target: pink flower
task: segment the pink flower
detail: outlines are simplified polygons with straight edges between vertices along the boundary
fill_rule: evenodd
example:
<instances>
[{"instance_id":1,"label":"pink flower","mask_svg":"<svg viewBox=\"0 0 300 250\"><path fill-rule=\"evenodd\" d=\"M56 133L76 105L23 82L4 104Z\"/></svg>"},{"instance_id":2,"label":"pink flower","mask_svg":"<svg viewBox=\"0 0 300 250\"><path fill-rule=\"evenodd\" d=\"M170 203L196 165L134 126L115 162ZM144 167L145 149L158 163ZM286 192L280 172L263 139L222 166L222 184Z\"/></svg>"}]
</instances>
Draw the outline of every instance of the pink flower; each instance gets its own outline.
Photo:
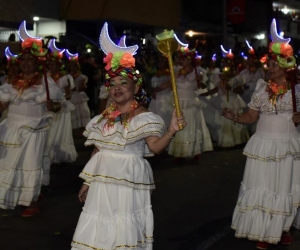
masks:
<instances>
[{"instance_id":1,"label":"pink flower","mask_svg":"<svg viewBox=\"0 0 300 250\"><path fill-rule=\"evenodd\" d=\"M110 51L110 53L108 53L106 57L103 59L104 63L106 63L105 69L108 71L111 67L111 61L113 57L113 55Z\"/></svg>"},{"instance_id":2,"label":"pink flower","mask_svg":"<svg viewBox=\"0 0 300 250\"><path fill-rule=\"evenodd\" d=\"M135 66L135 59L132 55L131 53L124 53L124 54L120 61L120 65L125 68L130 68Z\"/></svg>"}]
</instances>

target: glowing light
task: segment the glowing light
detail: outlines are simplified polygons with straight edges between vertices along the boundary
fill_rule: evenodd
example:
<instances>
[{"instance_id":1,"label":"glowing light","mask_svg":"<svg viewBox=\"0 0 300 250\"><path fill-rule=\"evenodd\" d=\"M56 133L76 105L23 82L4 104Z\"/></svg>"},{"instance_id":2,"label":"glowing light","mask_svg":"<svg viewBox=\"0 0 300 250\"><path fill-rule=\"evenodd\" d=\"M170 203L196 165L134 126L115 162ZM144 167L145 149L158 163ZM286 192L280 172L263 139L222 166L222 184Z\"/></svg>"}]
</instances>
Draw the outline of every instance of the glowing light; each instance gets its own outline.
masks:
<instances>
[{"instance_id":1,"label":"glowing light","mask_svg":"<svg viewBox=\"0 0 300 250\"><path fill-rule=\"evenodd\" d=\"M223 46L224 45L220 45L222 52L226 54L229 52L225 50Z\"/></svg>"},{"instance_id":2,"label":"glowing light","mask_svg":"<svg viewBox=\"0 0 300 250\"><path fill-rule=\"evenodd\" d=\"M66 50L64 49L58 49L55 44L55 39L51 39L49 42L48 47L51 51L52 52L56 52L60 54L61 54Z\"/></svg>"},{"instance_id":3,"label":"glowing light","mask_svg":"<svg viewBox=\"0 0 300 250\"><path fill-rule=\"evenodd\" d=\"M194 32L193 31L189 31L188 34L191 38L194 34Z\"/></svg>"},{"instance_id":4,"label":"glowing light","mask_svg":"<svg viewBox=\"0 0 300 250\"><path fill-rule=\"evenodd\" d=\"M18 34L21 41L23 41L29 38L40 40L43 38L39 37L33 37L29 35L26 29L26 21L24 21L20 24Z\"/></svg>"},{"instance_id":5,"label":"glowing light","mask_svg":"<svg viewBox=\"0 0 300 250\"><path fill-rule=\"evenodd\" d=\"M288 9L287 9L286 5L282 10L281 8L281 12L285 13L283 14L287 14L291 11Z\"/></svg>"},{"instance_id":6,"label":"glowing light","mask_svg":"<svg viewBox=\"0 0 300 250\"><path fill-rule=\"evenodd\" d=\"M212 59L214 61L216 61L217 60L216 55L217 54L213 54Z\"/></svg>"},{"instance_id":7,"label":"glowing light","mask_svg":"<svg viewBox=\"0 0 300 250\"><path fill-rule=\"evenodd\" d=\"M143 45L144 44L146 44L146 39L144 37L142 40Z\"/></svg>"},{"instance_id":8,"label":"glowing light","mask_svg":"<svg viewBox=\"0 0 300 250\"><path fill-rule=\"evenodd\" d=\"M34 21L39 21L39 17L36 16L34 17L33 18Z\"/></svg>"},{"instance_id":9,"label":"glowing light","mask_svg":"<svg viewBox=\"0 0 300 250\"><path fill-rule=\"evenodd\" d=\"M230 69L230 67L225 67L223 68L224 72L228 72Z\"/></svg>"},{"instance_id":10,"label":"glowing light","mask_svg":"<svg viewBox=\"0 0 300 250\"><path fill-rule=\"evenodd\" d=\"M65 52L66 55L69 60L73 59L74 58L75 59L76 57L77 59L79 54L78 53L74 54L70 53L68 49L66 49Z\"/></svg>"},{"instance_id":11,"label":"glowing light","mask_svg":"<svg viewBox=\"0 0 300 250\"><path fill-rule=\"evenodd\" d=\"M88 47L87 52L90 53L91 51L90 47L89 49Z\"/></svg>"},{"instance_id":12,"label":"glowing light","mask_svg":"<svg viewBox=\"0 0 300 250\"><path fill-rule=\"evenodd\" d=\"M282 30L279 34L279 35L282 39L284 36L284 32Z\"/></svg>"},{"instance_id":13,"label":"glowing light","mask_svg":"<svg viewBox=\"0 0 300 250\"><path fill-rule=\"evenodd\" d=\"M174 34L174 37L176 40L182 47L187 48L188 46L188 44L186 44L180 41L176 34Z\"/></svg>"},{"instance_id":14,"label":"glowing light","mask_svg":"<svg viewBox=\"0 0 300 250\"><path fill-rule=\"evenodd\" d=\"M17 56L18 55L14 55L10 50L9 47L6 47L5 51L5 55L7 59L10 59L14 57L15 59Z\"/></svg>"},{"instance_id":15,"label":"glowing light","mask_svg":"<svg viewBox=\"0 0 300 250\"><path fill-rule=\"evenodd\" d=\"M125 53L125 52L130 53L133 55L137 53L136 52L138 49L138 45L131 46L127 47L122 47L115 44L111 39L108 33L108 26L107 22L105 22L102 28L99 39L99 43L102 50L106 55L111 52L112 53L114 54L116 52L121 52L121 51Z\"/></svg>"}]
</instances>

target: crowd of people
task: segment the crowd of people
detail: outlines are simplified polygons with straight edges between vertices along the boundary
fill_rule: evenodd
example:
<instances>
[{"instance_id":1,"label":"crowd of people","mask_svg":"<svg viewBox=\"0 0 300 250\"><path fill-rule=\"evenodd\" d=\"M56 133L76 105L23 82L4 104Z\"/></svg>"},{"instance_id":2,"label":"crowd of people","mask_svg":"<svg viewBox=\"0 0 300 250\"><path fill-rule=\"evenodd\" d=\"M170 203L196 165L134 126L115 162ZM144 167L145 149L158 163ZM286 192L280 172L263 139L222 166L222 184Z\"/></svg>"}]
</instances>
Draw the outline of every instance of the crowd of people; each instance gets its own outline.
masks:
<instances>
[{"instance_id":1,"label":"crowd of people","mask_svg":"<svg viewBox=\"0 0 300 250\"><path fill-rule=\"evenodd\" d=\"M271 27L272 42L266 55L260 58L248 42L247 58L220 47L223 58L217 61L215 53L206 64L196 50L183 46L174 55L174 69L169 67L166 55L152 53L147 61L133 58L138 46L117 46L109 37L105 23L100 34L100 46L104 54L104 66L100 70L92 53L81 56L64 48L57 48L53 38L45 48L41 39L27 36L25 22L20 25L21 53L15 56L6 48L6 73L1 77L0 96L0 209L13 209L18 205L24 206L22 217L31 217L39 212L38 200L42 199L41 186L49 184L51 165L76 161L77 156L73 136L87 136L85 145L94 147L92 156L80 174L84 182L79 192L79 201L85 203L72 242L72 249L115 249L121 246L128 246L138 249L152 249L153 235L153 216L151 206L151 192L155 187L151 167L145 158L165 151L174 158L175 163L190 159L201 163L201 154L212 150L216 147L226 148L247 143L243 153L247 156L246 168L232 222L232 228L237 231L235 236L257 241L257 249L267 249L269 244L291 244L293 239L289 232L292 225L300 229L300 164L300 135L297 126L300 121L300 114L297 110L299 99L296 62L288 39L279 37L273 20ZM170 70L174 72L181 111L180 116L174 111L174 100Z\"/></svg>"}]
</instances>

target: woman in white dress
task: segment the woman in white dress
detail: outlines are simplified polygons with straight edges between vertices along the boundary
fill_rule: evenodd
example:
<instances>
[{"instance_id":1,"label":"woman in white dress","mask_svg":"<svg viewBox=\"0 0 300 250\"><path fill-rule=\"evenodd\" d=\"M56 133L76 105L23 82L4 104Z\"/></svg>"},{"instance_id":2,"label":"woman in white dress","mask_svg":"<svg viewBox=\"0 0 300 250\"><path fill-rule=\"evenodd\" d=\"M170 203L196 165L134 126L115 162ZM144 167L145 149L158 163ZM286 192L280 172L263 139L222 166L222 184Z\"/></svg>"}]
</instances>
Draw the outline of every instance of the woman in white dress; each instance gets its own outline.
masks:
<instances>
[{"instance_id":1,"label":"woman in white dress","mask_svg":"<svg viewBox=\"0 0 300 250\"><path fill-rule=\"evenodd\" d=\"M159 116L148 111L143 107L145 98L137 94L143 79L135 67L135 61L131 53L130 48L122 49L116 46L109 46L112 42L109 38L101 36L108 33L103 29L108 27L106 23L100 34L100 44L107 55L105 59L107 72L106 77L106 85L109 89L110 96L113 101L112 105L101 114L93 118L87 126L84 134L87 138L85 145L91 145L95 147L91 158L79 176L85 180L79 193L79 200L85 203L76 228L72 243L72 250L102 249L109 250L131 248L139 250L151 250L153 241L153 215L151 205L151 191L155 188L151 166L143 156L151 156L155 153L161 153L179 129L178 123L186 126L183 116L177 118L175 112L167 132L164 132L164 122Z\"/></svg>"},{"instance_id":2,"label":"woman in white dress","mask_svg":"<svg viewBox=\"0 0 300 250\"><path fill-rule=\"evenodd\" d=\"M249 135L246 126L242 124L234 124L226 118L222 116L222 111L224 107L230 108L232 110L236 113L242 112L247 106L245 102L243 101L239 95L232 91L227 90L226 87L228 80L235 76L234 69L234 61L233 63L234 56L232 52L228 52L223 60L223 67L222 74L218 74L218 79L215 79L214 85L217 86L206 93L200 94L203 96L211 96L204 114L207 116L211 115L213 119L209 119L210 123L209 124L211 131L212 136L216 141L217 146L222 147L233 147L237 145L246 143L249 139Z\"/></svg>"},{"instance_id":3,"label":"woman in white dress","mask_svg":"<svg viewBox=\"0 0 300 250\"><path fill-rule=\"evenodd\" d=\"M38 70L45 59L45 53L41 47L43 41L32 38L21 37L22 43L22 47L21 54L18 59L21 72L13 81L4 88L0 88L0 113L8 106L8 117L0 125L0 208L5 209L14 209L16 205L22 205L27 207L22 213L23 217L31 216L39 212L39 208L37 202L40 194L41 186L49 184L49 170L50 166L48 157L44 153L48 130L53 117L50 111L57 112L61 109L61 102L65 101L62 93L52 80L48 77L48 89L42 73ZM25 27L25 23L22 23L20 27ZM49 92L50 100L46 99Z\"/></svg>"},{"instance_id":4,"label":"woman in white dress","mask_svg":"<svg viewBox=\"0 0 300 250\"><path fill-rule=\"evenodd\" d=\"M277 35L275 19L271 25L272 42L269 46L269 66L268 73L270 77L269 83L259 79L247 111L236 115L232 110L225 108L223 115L235 123L250 124L258 120L256 132L250 139L244 150L247 160L244 175L232 221L232 227L236 232L236 237L257 241L257 249L267 249L269 244L291 244L293 239L289 232L296 215L300 202L300 137L299 128L293 124L300 122L300 112L293 113L292 91L289 87L291 76L288 72L296 72L296 65L292 47L287 43L290 41ZM296 96L298 111L300 94L296 88Z\"/></svg>"},{"instance_id":5,"label":"woman in white dress","mask_svg":"<svg viewBox=\"0 0 300 250\"><path fill-rule=\"evenodd\" d=\"M19 67L17 61L17 55L12 54L10 51L9 47L6 47L5 51L5 55L7 59L7 66L6 64L7 71L7 75L0 77L1 83L1 84L0 88L4 88L8 87L5 85L11 84L14 77L18 75L19 73ZM1 115L0 113L0 123L7 118L7 115L8 109L5 109Z\"/></svg>"},{"instance_id":6,"label":"woman in white dress","mask_svg":"<svg viewBox=\"0 0 300 250\"><path fill-rule=\"evenodd\" d=\"M181 63L181 69L175 72L178 95L181 109L185 115L186 120L188 125L185 129L176 133L175 139L170 144L168 153L174 157L175 162L181 161L185 158L194 158L195 161L199 161L202 152L211 151L213 150L212 142L210 134L206 124L202 109L206 107L206 103L198 98L198 93L207 92L206 86L202 81L206 81L207 77L199 67L195 67L196 52L193 50L183 49L178 53ZM167 101L164 109L169 110L173 108L173 97L171 94L170 97ZM169 81L160 86L158 91L171 86L171 82Z\"/></svg>"},{"instance_id":7,"label":"woman in white dress","mask_svg":"<svg viewBox=\"0 0 300 250\"><path fill-rule=\"evenodd\" d=\"M55 41L54 39L50 41L48 48L52 51L51 52L48 57L48 67L50 76L61 90L66 98L66 102L64 102L60 111L54 114L53 120L49 132L46 147L46 151L50 159L51 163L57 163L55 164L73 162L76 160L77 156L76 148L75 147L72 132L71 113L76 107L69 101L71 97L71 91L74 87L74 83L73 79L71 75L65 73L64 65L62 61L64 49L58 50L55 45Z\"/></svg>"},{"instance_id":8,"label":"woman in white dress","mask_svg":"<svg viewBox=\"0 0 300 250\"><path fill-rule=\"evenodd\" d=\"M91 114L87 103L89 99L87 95L84 91L87 89L87 85L88 77L82 74L80 70L80 66L78 62L78 54L72 54L66 49L66 55L69 60L69 73L73 78L75 87L72 90L71 99L71 103L75 105L75 110L71 111L72 121L72 128L75 129L81 136L85 126L89 123Z\"/></svg>"},{"instance_id":9,"label":"woman in white dress","mask_svg":"<svg viewBox=\"0 0 300 250\"><path fill-rule=\"evenodd\" d=\"M162 110L165 105L166 100L169 96L171 92L171 87L164 90L156 93L156 91L160 86L162 84L170 80L170 72L168 66L168 62L166 57L161 56L158 61L158 68L156 74L151 79L151 88L153 89L152 94L152 99L150 103L149 110L163 118L165 124L169 124L172 116L172 112Z\"/></svg>"}]
</instances>

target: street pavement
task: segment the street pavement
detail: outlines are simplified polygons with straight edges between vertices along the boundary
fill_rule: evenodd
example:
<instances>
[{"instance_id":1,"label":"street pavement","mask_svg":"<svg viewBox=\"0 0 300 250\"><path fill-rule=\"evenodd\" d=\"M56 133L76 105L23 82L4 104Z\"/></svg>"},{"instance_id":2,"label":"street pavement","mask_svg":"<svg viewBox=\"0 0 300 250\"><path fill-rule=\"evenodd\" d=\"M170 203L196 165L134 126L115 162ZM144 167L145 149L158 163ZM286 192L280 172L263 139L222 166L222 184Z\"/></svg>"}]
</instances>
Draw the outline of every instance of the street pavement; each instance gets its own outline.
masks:
<instances>
[{"instance_id":1,"label":"street pavement","mask_svg":"<svg viewBox=\"0 0 300 250\"><path fill-rule=\"evenodd\" d=\"M229 149L217 149L212 152L204 153L198 163L189 160L179 163L174 163L171 157L165 153L149 159L153 169L156 187L152 195L152 201L154 216L154 250L245 250L256 249L255 242L234 238L234 231L230 229L231 218L236 201L239 187L244 170L245 158L242 154L243 145ZM79 156L76 162L69 164L53 165L51 169L51 176L50 185L41 189L44 197L39 203L41 212L33 217L25 218L20 217L22 208L17 206L15 210L0 210L0 250L65 250L70 249L70 244L82 207L77 198L78 191L82 183L78 176L90 156L92 147L84 147L84 138L76 138L75 142ZM270 246L269 249L278 249L300 250L300 231L293 231L295 241L291 246L285 247L281 245Z\"/></svg>"}]
</instances>

